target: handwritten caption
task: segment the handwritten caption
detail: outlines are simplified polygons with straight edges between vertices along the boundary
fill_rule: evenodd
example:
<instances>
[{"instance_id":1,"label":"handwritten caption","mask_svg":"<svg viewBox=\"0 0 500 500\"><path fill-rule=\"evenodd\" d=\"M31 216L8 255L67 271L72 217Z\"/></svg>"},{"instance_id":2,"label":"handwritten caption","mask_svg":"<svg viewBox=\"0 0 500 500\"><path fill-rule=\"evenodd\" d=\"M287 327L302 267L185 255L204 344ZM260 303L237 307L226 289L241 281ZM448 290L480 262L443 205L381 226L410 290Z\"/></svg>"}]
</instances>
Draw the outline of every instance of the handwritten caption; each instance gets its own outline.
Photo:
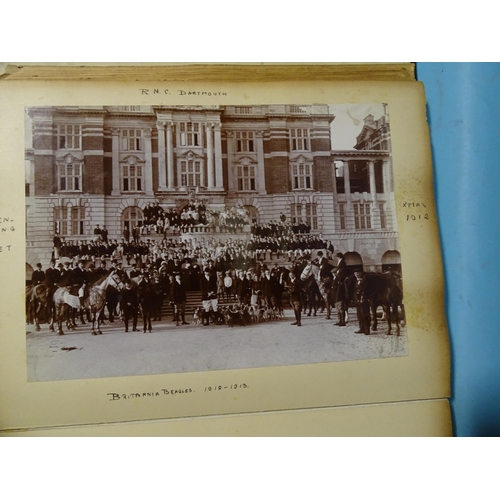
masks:
<instances>
[{"instance_id":1,"label":"handwritten caption","mask_svg":"<svg viewBox=\"0 0 500 500\"><path fill-rule=\"evenodd\" d=\"M430 218L429 213L422 213L422 209L426 209L427 207L425 203L419 202L403 202L402 207L406 212L406 221L429 220Z\"/></svg>"},{"instance_id":2,"label":"handwritten caption","mask_svg":"<svg viewBox=\"0 0 500 500\"><path fill-rule=\"evenodd\" d=\"M15 230L14 220L10 217L0 217L0 233L2 240L6 234L12 234ZM0 249L0 253L6 252L10 252L12 247L10 244L6 245L1 240Z\"/></svg>"},{"instance_id":3,"label":"handwritten caption","mask_svg":"<svg viewBox=\"0 0 500 500\"><path fill-rule=\"evenodd\" d=\"M157 88L140 88L141 95L166 95L189 96L205 96L209 97L216 96L228 96L227 92L219 91L208 91L188 90L178 89L172 90L167 88L163 89Z\"/></svg>"},{"instance_id":4,"label":"handwritten caption","mask_svg":"<svg viewBox=\"0 0 500 500\"><path fill-rule=\"evenodd\" d=\"M124 393L107 393L108 401L113 401L150 398L180 395L192 394L197 391L191 387L187 388L169 389L161 389L156 391L146 392ZM202 391L206 393L227 390L247 389L249 386L244 383L239 384L223 385L217 385L205 386Z\"/></svg>"}]
</instances>

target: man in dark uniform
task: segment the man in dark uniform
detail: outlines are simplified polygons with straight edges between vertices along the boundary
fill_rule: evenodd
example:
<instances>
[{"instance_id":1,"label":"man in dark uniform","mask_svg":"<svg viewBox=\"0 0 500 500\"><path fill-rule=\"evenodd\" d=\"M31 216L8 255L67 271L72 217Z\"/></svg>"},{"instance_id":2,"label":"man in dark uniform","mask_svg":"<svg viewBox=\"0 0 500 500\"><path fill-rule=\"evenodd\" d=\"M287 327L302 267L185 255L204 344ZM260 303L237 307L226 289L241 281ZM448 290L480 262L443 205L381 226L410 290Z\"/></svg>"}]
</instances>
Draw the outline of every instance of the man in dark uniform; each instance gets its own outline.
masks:
<instances>
[{"instance_id":1,"label":"man in dark uniform","mask_svg":"<svg viewBox=\"0 0 500 500\"><path fill-rule=\"evenodd\" d=\"M108 231L105 224L101 230L101 236L104 243L107 243L108 241Z\"/></svg>"},{"instance_id":2,"label":"man in dark uniform","mask_svg":"<svg viewBox=\"0 0 500 500\"><path fill-rule=\"evenodd\" d=\"M354 274L355 278L354 291L354 298L356 306L359 325L359 330L354 333L361 334L370 335L370 306L368 301L364 295L365 289L365 276L362 270L356 270Z\"/></svg>"},{"instance_id":3,"label":"man in dark uniform","mask_svg":"<svg viewBox=\"0 0 500 500\"><path fill-rule=\"evenodd\" d=\"M332 292L333 276L332 271L334 267L324 255L322 251L318 251L317 256L319 259L318 263L320 270L320 278L327 296L327 301L326 305L327 313L326 319L331 319L331 309L334 304L334 299L332 296ZM323 297L321 297L322 301L323 303Z\"/></svg>"},{"instance_id":4,"label":"man in dark uniform","mask_svg":"<svg viewBox=\"0 0 500 500\"><path fill-rule=\"evenodd\" d=\"M289 275L288 289L289 291L289 299L294 311L296 321L291 324L294 325L301 326L302 295L301 285L300 281L292 271Z\"/></svg>"},{"instance_id":5,"label":"man in dark uniform","mask_svg":"<svg viewBox=\"0 0 500 500\"><path fill-rule=\"evenodd\" d=\"M42 270L42 264L37 262L36 266L36 270L33 271L31 279L33 287L45 281L45 274Z\"/></svg>"},{"instance_id":6,"label":"man in dark uniform","mask_svg":"<svg viewBox=\"0 0 500 500\"><path fill-rule=\"evenodd\" d=\"M175 313L176 326L179 326L179 320L182 320L182 325L188 324L185 320L185 311L187 298L185 288L181 280L181 274L175 274L175 278L172 287L172 298L174 305L174 315Z\"/></svg>"},{"instance_id":7,"label":"man in dark uniform","mask_svg":"<svg viewBox=\"0 0 500 500\"><path fill-rule=\"evenodd\" d=\"M132 323L133 331L138 331L137 327L138 315L138 308L139 304L136 290L132 288L131 282L127 282L122 292L120 306L124 318L125 328L125 332L128 332L129 320L132 319Z\"/></svg>"},{"instance_id":8,"label":"man in dark uniform","mask_svg":"<svg viewBox=\"0 0 500 500\"><path fill-rule=\"evenodd\" d=\"M48 288L55 288L60 278L60 270L56 268L56 266L55 261L51 261L50 267L46 270L45 275L45 283ZM62 263L57 264L62 267Z\"/></svg>"},{"instance_id":9,"label":"man in dark uniform","mask_svg":"<svg viewBox=\"0 0 500 500\"><path fill-rule=\"evenodd\" d=\"M336 280L339 281L344 281L346 277L346 263L344 257L342 253L337 253L338 263L337 261L336 272Z\"/></svg>"}]
</instances>

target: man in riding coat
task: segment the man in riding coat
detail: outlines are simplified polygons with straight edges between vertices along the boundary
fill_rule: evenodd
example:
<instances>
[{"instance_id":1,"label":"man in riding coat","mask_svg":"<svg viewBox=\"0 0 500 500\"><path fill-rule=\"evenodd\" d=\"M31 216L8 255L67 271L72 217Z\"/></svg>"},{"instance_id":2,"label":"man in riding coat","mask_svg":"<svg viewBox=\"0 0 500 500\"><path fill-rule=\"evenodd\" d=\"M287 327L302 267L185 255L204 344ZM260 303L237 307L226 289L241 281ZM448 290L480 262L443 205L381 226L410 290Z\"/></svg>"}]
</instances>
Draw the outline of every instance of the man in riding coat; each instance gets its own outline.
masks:
<instances>
[{"instance_id":1,"label":"man in riding coat","mask_svg":"<svg viewBox=\"0 0 500 500\"><path fill-rule=\"evenodd\" d=\"M32 279L32 285L35 286L45 281L45 274L42 270L42 266L41 262L36 264L36 269L32 274L31 281Z\"/></svg>"},{"instance_id":2,"label":"man in riding coat","mask_svg":"<svg viewBox=\"0 0 500 500\"><path fill-rule=\"evenodd\" d=\"M78 288L78 295L80 303L80 316L82 324L85 324L83 317L83 312L85 308L84 303L84 299L86 295L86 288L88 284L88 280L87 273L84 267L84 261L80 260L76 268L71 271L69 278L69 282L70 286L76 285Z\"/></svg>"}]
</instances>

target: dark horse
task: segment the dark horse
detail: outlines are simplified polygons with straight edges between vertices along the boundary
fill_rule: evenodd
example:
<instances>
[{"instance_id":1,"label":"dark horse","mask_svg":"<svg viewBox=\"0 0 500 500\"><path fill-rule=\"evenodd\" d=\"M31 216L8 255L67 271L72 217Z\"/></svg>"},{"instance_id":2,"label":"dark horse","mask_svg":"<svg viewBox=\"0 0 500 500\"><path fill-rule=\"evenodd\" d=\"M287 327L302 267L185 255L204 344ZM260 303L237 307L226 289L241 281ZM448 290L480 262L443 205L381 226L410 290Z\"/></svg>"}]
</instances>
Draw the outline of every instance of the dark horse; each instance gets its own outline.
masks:
<instances>
[{"instance_id":1,"label":"dark horse","mask_svg":"<svg viewBox=\"0 0 500 500\"><path fill-rule=\"evenodd\" d=\"M380 305L384 312L388 326L388 335L392 335L391 328L392 321L394 322L398 337L400 333L399 308L404 316L403 295L401 281L395 274L389 273L364 273L359 287L356 292L356 276L351 276L346 279L345 284L348 300L355 298L356 293L358 295L357 300L361 302L360 305L362 309L368 305L371 312L372 320L371 327L372 331L377 331L378 326L377 315L377 310Z\"/></svg>"},{"instance_id":2,"label":"dark horse","mask_svg":"<svg viewBox=\"0 0 500 500\"><path fill-rule=\"evenodd\" d=\"M35 326L35 331L40 331L40 321L47 321L50 326L50 330L54 331L55 309L50 290L43 282L35 286L30 286L26 287L26 301L27 323L33 323Z\"/></svg>"}]
</instances>

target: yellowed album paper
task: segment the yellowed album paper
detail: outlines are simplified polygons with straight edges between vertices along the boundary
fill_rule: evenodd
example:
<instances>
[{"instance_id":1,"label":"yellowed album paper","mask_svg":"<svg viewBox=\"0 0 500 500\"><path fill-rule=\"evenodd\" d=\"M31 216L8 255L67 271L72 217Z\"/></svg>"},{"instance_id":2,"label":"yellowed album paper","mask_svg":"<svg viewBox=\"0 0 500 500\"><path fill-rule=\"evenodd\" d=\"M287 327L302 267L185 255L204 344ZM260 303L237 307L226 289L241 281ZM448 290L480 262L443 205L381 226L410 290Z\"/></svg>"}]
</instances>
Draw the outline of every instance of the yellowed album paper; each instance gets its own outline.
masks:
<instances>
[{"instance_id":1,"label":"yellowed album paper","mask_svg":"<svg viewBox=\"0 0 500 500\"><path fill-rule=\"evenodd\" d=\"M449 352L443 302L443 278L433 191L433 176L423 85L410 81L309 81L237 82L222 78L211 81L65 81L7 78L0 82L0 266L3 288L0 309L0 430L29 430L35 435L98 435L108 434L224 435L334 435L356 435L449 435ZM391 429L375 421L364 429L362 415L379 420L417 417L420 423ZM431 418L425 426L417 414Z\"/></svg>"}]
</instances>

